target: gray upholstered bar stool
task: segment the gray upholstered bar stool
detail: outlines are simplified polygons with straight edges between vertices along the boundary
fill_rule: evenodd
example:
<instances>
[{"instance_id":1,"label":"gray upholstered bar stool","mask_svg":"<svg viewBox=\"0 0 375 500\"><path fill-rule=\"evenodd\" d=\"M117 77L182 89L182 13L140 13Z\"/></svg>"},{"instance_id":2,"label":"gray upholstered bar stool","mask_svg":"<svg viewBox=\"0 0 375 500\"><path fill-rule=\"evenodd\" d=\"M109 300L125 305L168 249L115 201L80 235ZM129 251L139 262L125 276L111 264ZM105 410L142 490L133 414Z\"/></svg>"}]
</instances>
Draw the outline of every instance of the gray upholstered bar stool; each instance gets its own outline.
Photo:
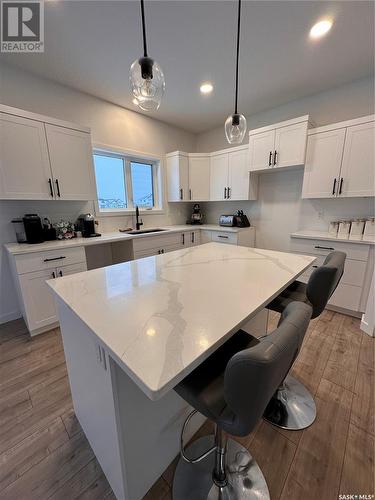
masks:
<instances>
[{"instance_id":1,"label":"gray upholstered bar stool","mask_svg":"<svg viewBox=\"0 0 375 500\"><path fill-rule=\"evenodd\" d=\"M312 305L312 319L318 317L323 311L341 279L344 269L346 254L335 250L327 256L322 266L315 269L312 273L307 284L297 281L293 283L268 305L269 309L282 313L291 301L298 301ZM264 417L269 422L279 427L291 430L301 430L311 425L316 417L316 407L312 396L305 386L293 377L288 375L267 406Z\"/></svg>"},{"instance_id":2,"label":"gray upholstered bar stool","mask_svg":"<svg viewBox=\"0 0 375 500\"><path fill-rule=\"evenodd\" d=\"M175 472L173 487L173 500L256 499L261 500L269 499L268 489L263 475L257 464L246 449L237 442L227 438L227 433L238 436L246 436L254 429L272 395L285 377L291 366L307 329L311 316L311 306L300 303L292 303L284 310L277 329L269 335L259 340L240 330L178 385L175 389L179 395L195 408L185 421L181 436L181 457ZM184 451L184 432L189 420L198 411L216 424L215 436L206 436L195 441Z\"/></svg>"}]
</instances>

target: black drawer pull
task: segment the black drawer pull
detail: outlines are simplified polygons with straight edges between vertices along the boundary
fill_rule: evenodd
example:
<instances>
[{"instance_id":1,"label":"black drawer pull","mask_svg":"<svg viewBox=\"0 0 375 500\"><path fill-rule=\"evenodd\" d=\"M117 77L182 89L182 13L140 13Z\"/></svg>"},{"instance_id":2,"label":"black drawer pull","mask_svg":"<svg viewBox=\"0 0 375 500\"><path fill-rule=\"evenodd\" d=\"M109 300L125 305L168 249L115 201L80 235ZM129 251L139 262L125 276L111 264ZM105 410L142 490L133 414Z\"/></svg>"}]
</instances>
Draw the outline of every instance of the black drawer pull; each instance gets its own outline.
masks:
<instances>
[{"instance_id":1,"label":"black drawer pull","mask_svg":"<svg viewBox=\"0 0 375 500\"><path fill-rule=\"evenodd\" d=\"M269 159L268 166L272 166L272 151L270 151L269 155Z\"/></svg>"},{"instance_id":2,"label":"black drawer pull","mask_svg":"<svg viewBox=\"0 0 375 500\"><path fill-rule=\"evenodd\" d=\"M51 178L48 179L48 180L50 191L51 198L52 197L54 197L52 182Z\"/></svg>"},{"instance_id":3,"label":"black drawer pull","mask_svg":"<svg viewBox=\"0 0 375 500\"><path fill-rule=\"evenodd\" d=\"M186 244L185 243L185 235L186 234L182 233L182 245Z\"/></svg>"},{"instance_id":4,"label":"black drawer pull","mask_svg":"<svg viewBox=\"0 0 375 500\"><path fill-rule=\"evenodd\" d=\"M341 178L340 183L339 191L339 195L343 194L342 193L343 182L343 178Z\"/></svg>"},{"instance_id":5,"label":"black drawer pull","mask_svg":"<svg viewBox=\"0 0 375 500\"><path fill-rule=\"evenodd\" d=\"M320 266L315 265L311 266L314 268L318 268Z\"/></svg>"},{"instance_id":6,"label":"black drawer pull","mask_svg":"<svg viewBox=\"0 0 375 500\"><path fill-rule=\"evenodd\" d=\"M52 276L54 280L56 277L55 272L52 272Z\"/></svg>"},{"instance_id":7,"label":"black drawer pull","mask_svg":"<svg viewBox=\"0 0 375 500\"><path fill-rule=\"evenodd\" d=\"M336 249L332 247L327 247L316 245L318 246L316 246L313 248L320 249L329 250L333 251Z\"/></svg>"},{"instance_id":8,"label":"black drawer pull","mask_svg":"<svg viewBox=\"0 0 375 500\"><path fill-rule=\"evenodd\" d=\"M63 275L63 273L60 269L59 274L61 278Z\"/></svg>"},{"instance_id":9,"label":"black drawer pull","mask_svg":"<svg viewBox=\"0 0 375 500\"><path fill-rule=\"evenodd\" d=\"M59 183L58 179L55 180L55 181L57 189L57 196L60 197L61 197Z\"/></svg>"},{"instance_id":10,"label":"black drawer pull","mask_svg":"<svg viewBox=\"0 0 375 500\"><path fill-rule=\"evenodd\" d=\"M218 238L228 239L230 237L222 235L218 235Z\"/></svg>"},{"instance_id":11,"label":"black drawer pull","mask_svg":"<svg viewBox=\"0 0 375 500\"><path fill-rule=\"evenodd\" d=\"M44 262L48 262L57 260L61 260L67 258L64 256L59 256L61 257L50 258L44 259Z\"/></svg>"},{"instance_id":12,"label":"black drawer pull","mask_svg":"<svg viewBox=\"0 0 375 500\"><path fill-rule=\"evenodd\" d=\"M333 184L332 195L335 195L336 187L337 180L335 177Z\"/></svg>"}]
</instances>

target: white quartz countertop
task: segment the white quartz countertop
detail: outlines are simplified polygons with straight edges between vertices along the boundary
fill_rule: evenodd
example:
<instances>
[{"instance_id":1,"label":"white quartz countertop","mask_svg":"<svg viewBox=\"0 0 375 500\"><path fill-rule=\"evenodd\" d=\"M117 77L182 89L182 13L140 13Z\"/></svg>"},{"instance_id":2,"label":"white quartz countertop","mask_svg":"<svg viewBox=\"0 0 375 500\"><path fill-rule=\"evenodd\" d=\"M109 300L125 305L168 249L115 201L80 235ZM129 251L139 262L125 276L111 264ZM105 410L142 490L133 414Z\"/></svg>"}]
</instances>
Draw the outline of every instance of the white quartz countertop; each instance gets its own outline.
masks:
<instances>
[{"instance_id":1,"label":"white quartz countertop","mask_svg":"<svg viewBox=\"0 0 375 500\"><path fill-rule=\"evenodd\" d=\"M95 245L130 240L137 238L144 238L176 232L191 231L196 231L202 229L214 231L222 231L237 232L245 230L250 228L225 227L217 225L205 224L207 225L185 225L163 226L156 226L164 231L152 233L137 234L133 235L119 232L120 231L104 233L99 237L87 238L75 238L68 240L54 240L36 244L18 243L7 243L4 245L7 251L13 255L24 254L43 251L69 248L73 247ZM147 227L141 229L153 229Z\"/></svg>"},{"instance_id":2,"label":"white quartz countertop","mask_svg":"<svg viewBox=\"0 0 375 500\"><path fill-rule=\"evenodd\" d=\"M168 392L224 342L246 321L260 310L309 267L315 258L310 256L215 243L202 245L55 279L47 282L57 295L92 331L124 370L150 399L158 399Z\"/></svg>"},{"instance_id":3,"label":"white quartz countertop","mask_svg":"<svg viewBox=\"0 0 375 500\"><path fill-rule=\"evenodd\" d=\"M316 239L330 241L344 242L369 245L375 245L375 239L360 240L342 239L337 238L327 231L305 230L301 230L291 234L291 238L295 238Z\"/></svg>"}]
</instances>

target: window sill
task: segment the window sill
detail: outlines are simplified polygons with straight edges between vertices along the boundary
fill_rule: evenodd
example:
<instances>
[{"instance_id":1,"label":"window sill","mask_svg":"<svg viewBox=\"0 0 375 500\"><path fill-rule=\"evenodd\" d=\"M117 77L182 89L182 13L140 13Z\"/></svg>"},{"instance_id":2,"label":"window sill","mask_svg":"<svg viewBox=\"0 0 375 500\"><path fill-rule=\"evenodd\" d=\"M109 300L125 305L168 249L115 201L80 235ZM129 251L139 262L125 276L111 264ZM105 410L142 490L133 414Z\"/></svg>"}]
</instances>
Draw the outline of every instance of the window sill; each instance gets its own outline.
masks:
<instances>
[{"instance_id":1,"label":"window sill","mask_svg":"<svg viewBox=\"0 0 375 500\"><path fill-rule=\"evenodd\" d=\"M120 217L120 216L124 217L135 216L135 209L124 209L126 210L116 211L117 210L112 211L108 211L104 212L99 210L96 210L96 217L100 218L103 217ZM155 208L155 209L148 210L144 210L140 209L139 212L141 216L150 215L164 215L166 210L162 209Z\"/></svg>"}]
</instances>

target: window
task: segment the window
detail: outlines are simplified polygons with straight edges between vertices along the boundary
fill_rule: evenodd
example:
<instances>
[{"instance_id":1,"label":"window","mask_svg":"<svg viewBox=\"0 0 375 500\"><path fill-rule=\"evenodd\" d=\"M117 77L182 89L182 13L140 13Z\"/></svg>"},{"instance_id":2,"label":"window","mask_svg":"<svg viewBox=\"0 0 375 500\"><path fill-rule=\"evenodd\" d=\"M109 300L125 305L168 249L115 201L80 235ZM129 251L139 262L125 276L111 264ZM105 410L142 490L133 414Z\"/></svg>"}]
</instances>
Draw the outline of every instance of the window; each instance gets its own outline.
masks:
<instances>
[{"instance_id":1,"label":"window","mask_svg":"<svg viewBox=\"0 0 375 500\"><path fill-rule=\"evenodd\" d=\"M96 150L93 154L97 193L97 204L100 213L109 213L131 211L137 206L142 209L147 210L160 209L158 197L158 191L160 171L159 162L155 160L133 157L116 153Z\"/></svg>"}]
</instances>

